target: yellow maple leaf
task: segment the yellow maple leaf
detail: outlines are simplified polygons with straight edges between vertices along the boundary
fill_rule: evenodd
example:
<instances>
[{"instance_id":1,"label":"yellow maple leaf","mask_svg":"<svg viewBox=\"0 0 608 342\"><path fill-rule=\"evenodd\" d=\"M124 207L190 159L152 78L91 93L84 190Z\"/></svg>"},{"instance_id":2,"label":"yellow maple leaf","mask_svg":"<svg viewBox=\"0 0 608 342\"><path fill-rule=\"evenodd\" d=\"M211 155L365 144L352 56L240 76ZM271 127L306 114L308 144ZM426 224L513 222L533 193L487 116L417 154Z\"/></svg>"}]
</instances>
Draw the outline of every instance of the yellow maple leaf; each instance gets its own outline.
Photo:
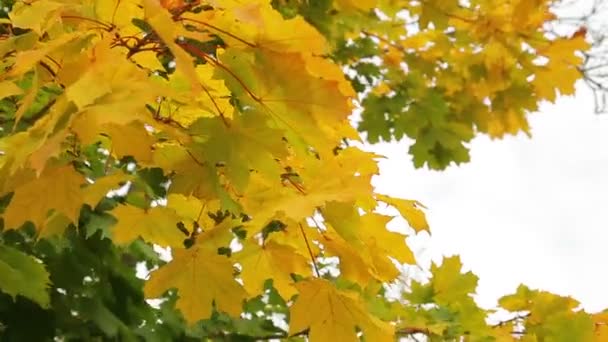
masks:
<instances>
[{"instance_id":1,"label":"yellow maple leaf","mask_svg":"<svg viewBox=\"0 0 608 342\"><path fill-rule=\"evenodd\" d=\"M82 3L86 14L94 13L95 17L102 22L112 24L125 36L139 33L141 30L132 24L133 18L142 18L144 12L141 4L142 0L91 0Z\"/></svg>"},{"instance_id":2,"label":"yellow maple leaf","mask_svg":"<svg viewBox=\"0 0 608 342\"><path fill-rule=\"evenodd\" d=\"M518 28L518 30L534 30L539 27L551 17L552 15L548 8L550 1L544 0L516 0L513 6L512 22L514 27Z\"/></svg>"},{"instance_id":3,"label":"yellow maple leaf","mask_svg":"<svg viewBox=\"0 0 608 342\"><path fill-rule=\"evenodd\" d=\"M132 179L133 176L122 173L117 173L115 174L96 179L94 183L82 188L83 194L83 202L89 205L94 208L100 200L106 196L110 190L116 189L120 187L120 185Z\"/></svg>"},{"instance_id":4,"label":"yellow maple leaf","mask_svg":"<svg viewBox=\"0 0 608 342\"><path fill-rule=\"evenodd\" d=\"M47 219L50 210L53 209L63 214L72 222L77 222L78 215L83 201L83 196L80 187L84 181L84 177L78 173L70 166L63 166L48 169L38 178L25 183L13 190L14 194L8 207L3 215L6 228L11 229L17 228L27 221L31 221L38 229L42 229L44 223Z\"/></svg>"},{"instance_id":5,"label":"yellow maple leaf","mask_svg":"<svg viewBox=\"0 0 608 342\"><path fill-rule=\"evenodd\" d=\"M520 130L525 133L529 133L529 125L525 113L522 109L507 108L506 110L495 110L490 113L489 114L486 119L486 130L490 137L499 138L507 133L512 134L517 134Z\"/></svg>"},{"instance_id":6,"label":"yellow maple leaf","mask_svg":"<svg viewBox=\"0 0 608 342\"><path fill-rule=\"evenodd\" d=\"M148 69L151 71L164 70L162 63L158 60L157 52L153 51L142 51L133 54L130 58L138 65Z\"/></svg>"},{"instance_id":7,"label":"yellow maple leaf","mask_svg":"<svg viewBox=\"0 0 608 342\"><path fill-rule=\"evenodd\" d=\"M348 268L352 269L352 265L357 265L357 268L367 269L369 274L382 281L391 281L400 274L390 257L402 263L414 264L415 260L413 254L405 242L405 236L386 230L386 225L392 218L388 216L372 213L360 215L353 203L347 203L329 202L325 208L323 214L327 222L344 240L331 235L331 229L324 236L327 240L322 243L328 246L330 252L336 253L340 258L340 262ZM357 277L352 280L364 285L367 275L358 271L351 273ZM354 257L352 250L358 251ZM351 245L346 248L346 244Z\"/></svg>"},{"instance_id":8,"label":"yellow maple leaf","mask_svg":"<svg viewBox=\"0 0 608 342\"><path fill-rule=\"evenodd\" d=\"M581 76L580 71L577 69L582 61L582 57L576 54L577 51L586 51L589 47L589 43L587 43L583 34L576 34L570 38L559 38L549 42L548 45L538 49L538 53L548 58L547 64L535 68L535 77L532 83L539 98L551 101L555 101L555 91L558 90L563 95L573 95L575 90L574 84Z\"/></svg>"},{"instance_id":9,"label":"yellow maple leaf","mask_svg":"<svg viewBox=\"0 0 608 342\"><path fill-rule=\"evenodd\" d=\"M6 81L0 81L0 99L11 96L23 94L23 90L12 81L8 80Z\"/></svg>"},{"instance_id":10,"label":"yellow maple leaf","mask_svg":"<svg viewBox=\"0 0 608 342\"><path fill-rule=\"evenodd\" d=\"M235 236L232 232L232 229L241 225L240 220L232 219L225 219L219 224L214 226L210 225L202 227L204 231L196 238L199 248L206 249L210 252L216 253L221 248L228 248Z\"/></svg>"},{"instance_id":11,"label":"yellow maple leaf","mask_svg":"<svg viewBox=\"0 0 608 342\"><path fill-rule=\"evenodd\" d=\"M176 172L172 179L172 184L171 188L172 192L179 193L186 195L193 195L202 200L216 199L217 190L216 185L211 182L214 172L208 165L198 162L198 159L194 160L191 152L187 149L178 145L168 144L162 146L154 151L154 163L166 170Z\"/></svg>"},{"instance_id":12,"label":"yellow maple leaf","mask_svg":"<svg viewBox=\"0 0 608 342\"><path fill-rule=\"evenodd\" d=\"M58 49L65 46L69 43L80 39L85 36L84 32L73 32L69 33L65 33L54 39L44 43L37 43L35 48L17 52L14 63L7 76L14 77L22 75L32 70L32 68L49 54Z\"/></svg>"},{"instance_id":13,"label":"yellow maple leaf","mask_svg":"<svg viewBox=\"0 0 608 342\"><path fill-rule=\"evenodd\" d=\"M189 79L191 90L197 94L201 90L201 86L196 76L196 71L194 65L193 58L175 42L185 31L181 25L176 25L172 19L170 13L165 10L161 5L158 0L142 0L143 5L147 22L154 30L171 51L175 58L176 70Z\"/></svg>"},{"instance_id":14,"label":"yellow maple leaf","mask_svg":"<svg viewBox=\"0 0 608 342\"><path fill-rule=\"evenodd\" d=\"M297 274L303 276L307 276L311 275L311 266L308 259L289 246L279 244L272 241L266 242L263 246L256 242L249 240L243 247L242 251L234 255L234 259L241 264L242 268L241 275L246 290L253 295L258 295L263 292L264 281L268 279L272 279L273 285L282 297L287 299L292 297L296 292L291 274Z\"/></svg>"},{"instance_id":15,"label":"yellow maple leaf","mask_svg":"<svg viewBox=\"0 0 608 342\"><path fill-rule=\"evenodd\" d=\"M300 16L287 20L283 18L279 12L273 9L270 3L266 1L253 0L255 1L213 1L217 10L198 13L186 13L183 17L196 22L203 22L229 46L236 48L247 48L266 49L281 52L294 52L318 55L322 55L327 52L328 46L324 38L316 29Z\"/></svg>"},{"instance_id":16,"label":"yellow maple leaf","mask_svg":"<svg viewBox=\"0 0 608 342\"><path fill-rule=\"evenodd\" d=\"M563 95L572 95L575 91L575 83L581 76L580 71L574 67L561 64L549 63L548 65L540 67L537 70L532 84L539 99L544 99L548 101L554 102L556 98L556 89Z\"/></svg>"},{"instance_id":17,"label":"yellow maple leaf","mask_svg":"<svg viewBox=\"0 0 608 342\"><path fill-rule=\"evenodd\" d=\"M278 214L283 214L294 221L298 221L313 214L316 208L330 201L338 201L347 202L355 199L364 202L370 193L371 185L365 177L354 177L349 170L339 165L338 160L327 159L322 166L313 161L307 170L303 170L300 176L303 180L302 185L298 185L294 180L288 181L286 185L278 186L260 178L257 174L251 177L251 182L241 202L243 208L253 219L245 224L255 230L259 230L273 217Z\"/></svg>"},{"instance_id":18,"label":"yellow maple leaf","mask_svg":"<svg viewBox=\"0 0 608 342\"><path fill-rule=\"evenodd\" d=\"M42 35L50 25L55 24L58 16L58 11L63 5L62 3L53 1L43 0L39 1L34 1L30 3L20 2L16 2L9 14L12 23L15 27L19 27L25 29L31 29L38 34Z\"/></svg>"},{"instance_id":19,"label":"yellow maple leaf","mask_svg":"<svg viewBox=\"0 0 608 342\"><path fill-rule=\"evenodd\" d=\"M193 196L187 196L180 194L169 194L167 198L167 207L173 209L180 217L189 219L193 221L197 221L200 217L202 212L205 208L205 204L197 198Z\"/></svg>"},{"instance_id":20,"label":"yellow maple leaf","mask_svg":"<svg viewBox=\"0 0 608 342\"><path fill-rule=\"evenodd\" d=\"M586 40L584 34L576 34L569 38L559 38L551 41L544 47L538 49L538 53L547 57L550 61L562 63L572 66L577 66L583 61L583 57L576 54L577 51L584 51L589 49L590 45Z\"/></svg>"},{"instance_id":21,"label":"yellow maple leaf","mask_svg":"<svg viewBox=\"0 0 608 342\"><path fill-rule=\"evenodd\" d=\"M604 341L608 340L608 312L601 312L592 315L592 319L595 325L595 334L596 341Z\"/></svg>"},{"instance_id":22,"label":"yellow maple leaf","mask_svg":"<svg viewBox=\"0 0 608 342\"><path fill-rule=\"evenodd\" d=\"M127 156L131 156L135 158L138 163L146 164L152 161L152 145L157 141L150 134L141 122L135 121L127 125L120 125L111 123L106 125L100 130L110 136L112 141L111 147L111 151L120 157Z\"/></svg>"},{"instance_id":23,"label":"yellow maple leaf","mask_svg":"<svg viewBox=\"0 0 608 342\"><path fill-rule=\"evenodd\" d=\"M219 115L229 119L233 118L234 107L231 106L230 99L231 93L225 85L223 80L214 78L214 74L215 68L209 65L200 65L196 67L197 75L202 85L203 91L198 97L196 101L198 103L199 111L201 109L215 116Z\"/></svg>"},{"instance_id":24,"label":"yellow maple leaf","mask_svg":"<svg viewBox=\"0 0 608 342\"><path fill-rule=\"evenodd\" d=\"M143 108L145 104L153 102L162 91L158 85L149 80L145 72L126 59L120 51L112 48L112 41L106 37L95 45L87 54L83 54L67 65L71 67L62 69L58 76L63 83L68 85L66 89L66 95L79 109L96 107L104 111L104 116L108 113L118 113L124 117L132 116L124 113L129 113L131 108ZM114 103L118 103L118 108L108 108Z\"/></svg>"},{"instance_id":25,"label":"yellow maple leaf","mask_svg":"<svg viewBox=\"0 0 608 342\"><path fill-rule=\"evenodd\" d=\"M30 87L26 92L22 99L21 99L19 103L19 107L15 113L15 127L26 112L32 105L34 102L38 93L40 86L39 78L38 73L34 70L32 77L32 83Z\"/></svg>"},{"instance_id":26,"label":"yellow maple leaf","mask_svg":"<svg viewBox=\"0 0 608 342\"><path fill-rule=\"evenodd\" d=\"M425 231L429 231L429 226L424 213L420 208L426 208L419 202L414 200L410 200L400 199L392 197L385 195L377 194L376 197L377 199L390 205L394 207L398 210L401 215L416 232Z\"/></svg>"},{"instance_id":27,"label":"yellow maple leaf","mask_svg":"<svg viewBox=\"0 0 608 342\"><path fill-rule=\"evenodd\" d=\"M282 215L277 215L276 219L284 223L286 227L280 231L274 233L269 236L268 239L278 244L289 246L299 253L301 255L309 256L311 252L315 256L320 255L320 249L318 245L310 242L315 241L319 241L321 235L319 231L316 227L309 227L305 220L298 222L292 220ZM304 235L306 236L306 240L304 239Z\"/></svg>"},{"instance_id":28,"label":"yellow maple leaf","mask_svg":"<svg viewBox=\"0 0 608 342\"><path fill-rule=\"evenodd\" d=\"M48 161L53 157L57 156L61 150L61 146L67 134L67 130L61 130L54 135L48 138L45 143L38 149L32 153L29 157L29 162L31 167L36 171L38 176L43 172L46 166Z\"/></svg>"},{"instance_id":29,"label":"yellow maple leaf","mask_svg":"<svg viewBox=\"0 0 608 342\"><path fill-rule=\"evenodd\" d=\"M112 238L114 242L121 244L129 243L140 237L146 241L164 246L183 247L184 236L177 227L180 219L173 210L165 207L155 207L146 210L129 205L120 205L110 212L117 218L117 222L112 231Z\"/></svg>"},{"instance_id":30,"label":"yellow maple leaf","mask_svg":"<svg viewBox=\"0 0 608 342\"><path fill-rule=\"evenodd\" d=\"M189 323L194 323L199 320L209 318L212 313L213 303L221 311L225 312L237 318L241 312L242 303L246 296L246 292L235 280L233 276L233 266L229 259L201 246L198 242L191 249L178 249L174 250L172 261L151 274L150 279L145 283L144 293L147 298L158 298L167 290L171 288L177 289L179 298L176 305Z\"/></svg>"},{"instance_id":31,"label":"yellow maple leaf","mask_svg":"<svg viewBox=\"0 0 608 342\"><path fill-rule=\"evenodd\" d=\"M386 226L392 217L369 212L368 214L361 216L361 225L360 236L362 240L370 249L370 253L374 259L378 259L376 266L378 267L379 259L385 262L389 261L387 257L391 257L402 263L415 264L415 260L412 252L406 244L404 235L394 232L388 230ZM392 270L395 267L390 263Z\"/></svg>"},{"instance_id":32,"label":"yellow maple leaf","mask_svg":"<svg viewBox=\"0 0 608 342\"><path fill-rule=\"evenodd\" d=\"M378 342L387 341L393 341L394 328L389 324L370 315L359 297L356 293L339 290L332 284L322 279L312 279L296 283L299 295L295 302L290 309L290 328L288 332L292 335L310 328L309 337L311 342L338 342L359 341L356 328L361 328L366 340Z\"/></svg>"},{"instance_id":33,"label":"yellow maple leaf","mask_svg":"<svg viewBox=\"0 0 608 342\"><path fill-rule=\"evenodd\" d=\"M219 56L220 60L230 72L218 71L218 75L224 79L228 88L243 101L265 115L276 127L286 131L286 136L293 146L297 144L304 150L309 146L313 146L317 152L323 155L331 155L333 146L339 145L344 133L352 129L348 120L352 108L350 98L343 93L348 89L344 82L336 80L335 71L337 66L321 62L309 64L311 60L319 57L304 57L298 53L281 53L269 50L247 49L228 49ZM318 77L311 77L312 70ZM238 79L232 74L239 74Z\"/></svg>"},{"instance_id":34,"label":"yellow maple leaf","mask_svg":"<svg viewBox=\"0 0 608 342\"><path fill-rule=\"evenodd\" d=\"M373 265L367 253L361 253L362 249L356 247L349 243L334 231L321 233L321 238L317 239L325 248L324 253L329 256L337 256L340 260L340 271L342 276L351 281L361 285L368 284L372 277L379 278L384 278L376 275ZM396 269L395 269L385 278L393 280L394 278Z\"/></svg>"}]
</instances>

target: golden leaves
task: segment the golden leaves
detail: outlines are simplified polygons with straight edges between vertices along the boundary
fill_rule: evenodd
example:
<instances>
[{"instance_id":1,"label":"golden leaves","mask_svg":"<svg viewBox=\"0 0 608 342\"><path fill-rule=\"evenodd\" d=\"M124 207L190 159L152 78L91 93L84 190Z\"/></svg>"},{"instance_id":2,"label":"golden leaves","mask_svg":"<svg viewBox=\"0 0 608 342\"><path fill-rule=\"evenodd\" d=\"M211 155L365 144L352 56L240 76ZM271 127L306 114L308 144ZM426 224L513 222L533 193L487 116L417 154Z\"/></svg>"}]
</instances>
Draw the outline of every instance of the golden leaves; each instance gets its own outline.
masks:
<instances>
[{"instance_id":1,"label":"golden leaves","mask_svg":"<svg viewBox=\"0 0 608 342\"><path fill-rule=\"evenodd\" d=\"M367 341L393 340L394 326L377 318L371 305L383 283L393 281L399 274L397 263L415 263L404 236L386 229L391 217L374 212L379 201L394 207L416 232L429 230L420 202L374 194L370 179L378 172L375 155L347 145L359 137L348 121L358 95L344 75L343 67L327 57L330 46L321 33L301 16L287 20L266 1L207 1L202 4L177 0L103 0L58 2L43 0L15 6L9 17L13 26L30 31L1 46L8 72L0 79L0 99L11 97L19 108L14 112L15 131L0 139L0 183L3 193L15 192L2 218L10 230L32 220L43 237L61 233L68 224L77 222L82 204L108 211L118 219L110 235L115 244L127 244L140 237L148 243L173 247L173 260L152 273L145 287L146 297L160 297L167 289L177 289L177 306L190 324L210 317L214 308L236 317L241 315L243 300L261 295L268 280L285 300L298 296L291 308L291 335L308 329L311 341L356 340L361 332ZM475 12L454 0L407 2L402 6L419 16L424 30L407 33L402 21L381 23L365 29L371 55L376 43L382 50L373 81L377 98L399 99L406 88L409 113L397 100L389 106L369 106L380 115L398 113L408 132L422 133L421 140L454 148L478 130L496 136L528 129L524 111L533 109L538 99L554 99L556 92L571 93L578 59L574 51L587 48L581 35L549 41L537 31L547 16L546 1L482 1ZM436 299L443 304L468 296L477 281L470 274L460 275L460 263L450 258L436 273L432 286ZM367 24L359 19L375 6L396 6L394 2L339 0L335 5L353 21L342 23L351 28ZM315 279L311 267L327 257L338 257L337 279ZM128 181L124 196L105 198L108 191ZM350 28L331 27L333 23L315 23L333 33ZM308 227L312 217L324 223L318 227ZM31 123L26 122L35 106L40 108ZM548 61L542 65L533 57L544 56ZM439 322L434 332L448 330ZM343 59L361 61L361 55ZM229 248L238 241L242 249ZM347 286L362 292L342 290Z\"/></svg>"},{"instance_id":2,"label":"golden leaves","mask_svg":"<svg viewBox=\"0 0 608 342\"><path fill-rule=\"evenodd\" d=\"M444 169L452 160L458 163L469 159L466 149L453 147L470 139L471 133L456 139L442 139L451 134L460 136L459 130L443 127L438 144L421 133L437 129L438 121L431 126L408 117L419 117L416 108L425 102L425 95L432 89L438 92L448 105L448 114L445 118L458 126L467 126L468 130L486 133L494 138L528 131L527 113L535 111L540 100L554 101L557 92L567 95L573 94L575 81L582 76L577 69L581 63L579 52L588 49L583 32L567 37L552 37L546 34L544 24L554 16L549 10L550 0L518 1L473 1L463 5L453 0L433 0L403 4L407 12L419 16L418 22L412 26L396 15L385 20L395 26L414 27L411 31L400 35L382 26L365 28L365 35L377 41L378 56L382 58L382 75L375 84L408 84L407 96L396 94L385 95L381 87L378 92L386 102L399 102L405 113L393 108L388 115L391 125L382 125L383 120L374 107L363 113L365 125L358 127L363 131L385 138L394 134L395 139L407 134L421 146L429 140L427 150L433 151L434 145L439 145L437 151L446 151L427 154L420 148L409 152L435 168L432 157L449 159L437 166ZM374 96L369 96L369 104L372 108ZM352 62L350 66L354 67L359 62ZM379 116L374 123L373 115Z\"/></svg>"},{"instance_id":3,"label":"golden leaves","mask_svg":"<svg viewBox=\"0 0 608 342\"><path fill-rule=\"evenodd\" d=\"M574 310L579 306L579 302L569 297L564 297L549 293L544 291L532 290L521 284L514 294L503 297L499 300L499 304L508 310L515 311L527 311L527 317L525 324L526 333L540 340L548 340L565 341L569 340L592 341L601 341L601 339L595 339L594 336L602 336L602 329L596 329L594 321L601 320L601 316L597 315L593 317L582 310Z\"/></svg>"}]
</instances>

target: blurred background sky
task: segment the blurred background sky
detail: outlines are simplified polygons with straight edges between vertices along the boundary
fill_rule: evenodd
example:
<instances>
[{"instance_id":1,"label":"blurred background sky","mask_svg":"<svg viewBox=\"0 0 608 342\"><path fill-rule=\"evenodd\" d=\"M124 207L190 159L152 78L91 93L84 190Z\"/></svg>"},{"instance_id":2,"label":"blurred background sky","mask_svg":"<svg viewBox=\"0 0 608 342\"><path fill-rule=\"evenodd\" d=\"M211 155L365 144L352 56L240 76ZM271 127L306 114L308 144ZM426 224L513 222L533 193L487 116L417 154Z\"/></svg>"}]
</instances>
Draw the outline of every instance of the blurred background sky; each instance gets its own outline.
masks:
<instances>
[{"instance_id":1,"label":"blurred background sky","mask_svg":"<svg viewBox=\"0 0 608 342\"><path fill-rule=\"evenodd\" d=\"M380 161L380 175L373 180L377 191L399 197L418 200L428 207L427 216L433 237L423 234L411 240L420 262L427 268L431 260L440 261L442 255L459 254L466 270L471 270L479 276L478 301L483 307L495 307L498 297L514 292L519 283L524 283L531 287L573 297L580 301L585 309L595 311L608 307L608 274L605 262L608 258L608 114L594 114L593 93L580 81L575 97L560 97L555 104L543 103L538 113L530 114L531 138L523 134L493 141L486 137L478 137L471 142L471 162L460 166L453 166L442 172L414 169L407 155L408 142L375 145L367 148L387 157ZM405 222L394 222L399 227Z\"/></svg>"}]
</instances>

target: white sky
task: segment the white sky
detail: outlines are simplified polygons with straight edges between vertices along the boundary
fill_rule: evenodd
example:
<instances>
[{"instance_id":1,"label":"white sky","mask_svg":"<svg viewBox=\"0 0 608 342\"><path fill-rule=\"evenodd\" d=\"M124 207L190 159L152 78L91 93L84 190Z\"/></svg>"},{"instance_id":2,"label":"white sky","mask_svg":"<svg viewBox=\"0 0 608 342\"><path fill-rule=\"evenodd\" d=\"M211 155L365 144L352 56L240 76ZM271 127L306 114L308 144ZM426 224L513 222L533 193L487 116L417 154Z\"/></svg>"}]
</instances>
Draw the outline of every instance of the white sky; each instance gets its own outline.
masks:
<instances>
[{"instance_id":1,"label":"white sky","mask_svg":"<svg viewBox=\"0 0 608 342\"><path fill-rule=\"evenodd\" d=\"M373 181L378 192L420 201L428 207L427 217L431 226L432 238L420 238L416 245L424 248L418 255L421 262L428 265L430 259L439 260L441 255L459 254L465 265L480 277L478 302L485 307L493 307L497 298L513 292L519 283L563 295L570 295L582 302L585 309L593 311L608 308L608 275L605 263L608 257L608 115L594 115L594 103L591 91L581 82L576 96L559 98L556 104L543 104L539 113L531 115L532 138L523 135L492 141L486 137L478 137L471 144L472 162L440 172L423 169L415 170L407 153L407 142L371 146L372 151L388 156L380 162L381 174Z\"/></svg>"}]
</instances>

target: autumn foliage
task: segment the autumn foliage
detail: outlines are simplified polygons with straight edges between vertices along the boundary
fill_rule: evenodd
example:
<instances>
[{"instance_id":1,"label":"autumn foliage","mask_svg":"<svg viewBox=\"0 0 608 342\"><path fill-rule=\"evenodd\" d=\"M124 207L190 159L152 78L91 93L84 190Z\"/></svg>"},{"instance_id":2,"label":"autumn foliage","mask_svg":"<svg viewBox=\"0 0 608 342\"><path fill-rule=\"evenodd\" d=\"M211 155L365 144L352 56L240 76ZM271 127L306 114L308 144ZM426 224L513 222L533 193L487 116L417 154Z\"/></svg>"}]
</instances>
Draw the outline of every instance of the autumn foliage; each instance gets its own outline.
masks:
<instances>
[{"instance_id":1,"label":"autumn foliage","mask_svg":"<svg viewBox=\"0 0 608 342\"><path fill-rule=\"evenodd\" d=\"M519 338L532 341L600 341L608 338L608 316L577 311L577 301L524 287L499 301L508 319L495 323L485 321L491 311L479 308L472 297L478 278L470 272L462 274L459 258L451 257L432 267L430 281L421 283L400 277L400 265L415 265L416 260L403 235L385 228L394 217L378 212L379 207L392 207L410 226L410 235L430 231L420 202L375 193L370 182L378 170L375 155L359 148L360 133L370 142L410 137L414 142L410 150L415 165L440 169L469 159L466 143L479 133L497 137L529 130L526 117L542 100L555 101L557 94L573 94L581 60L577 52L587 48L583 31L563 37L546 34L542 25L553 18L546 0L403 1L329 1L33 0L2 3L10 12L0 20L0 124L0 188L3 231L0 237L0 335L3 341L84 340L247 340L282 338L317 341L391 341L398 337L426 335L432 340L504 341ZM170 248L171 260L160 258L153 248ZM28 329L24 317L39 321L40 329ZM136 276L136 268L150 274L145 281Z\"/></svg>"}]
</instances>

